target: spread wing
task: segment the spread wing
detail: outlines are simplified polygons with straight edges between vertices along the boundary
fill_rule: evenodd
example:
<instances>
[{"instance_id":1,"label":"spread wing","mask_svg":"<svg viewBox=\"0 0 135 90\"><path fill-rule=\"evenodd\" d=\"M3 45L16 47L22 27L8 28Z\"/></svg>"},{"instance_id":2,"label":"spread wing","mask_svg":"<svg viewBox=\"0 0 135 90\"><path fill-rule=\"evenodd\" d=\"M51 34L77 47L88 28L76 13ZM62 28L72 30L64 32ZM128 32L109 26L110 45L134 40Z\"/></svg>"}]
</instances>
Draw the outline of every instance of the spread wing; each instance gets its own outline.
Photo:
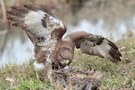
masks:
<instances>
[{"instance_id":1,"label":"spread wing","mask_svg":"<svg viewBox=\"0 0 135 90\"><path fill-rule=\"evenodd\" d=\"M120 57L122 56L119 50L118 49L118 48L114 43L107 39L99 35L95 35L82 31L77 31L79 32L74 32L68 35L62 40L67 41L70 43L75 43L76 48L80 49L82 53L85 53L91 55L99 56L101 57L110 59L113 63L118 63L116 62L121 61Z\"/></svg>"},{"instance_id":2,"label":"spread wing","mask_svg":"<svg viewBox=\"0 0 135 90\"><path fill-rule=\"evenodd\" d=\"M17 7L15 6L11 8L11 11L7 11L7 16L8 16L7 18L10 23L12 23L12 25L20 27L25 31L26 31L27 34L32 41L33 42L37 40L35 39L39 40L43 40L42 39L46 38L47 34L48 35L54 36L56 39L60 39L66 31L66 27L65 26L61 20L43 11L42 10L29 5L25 5L22 7Z\"/></svg>"}]
</instances>

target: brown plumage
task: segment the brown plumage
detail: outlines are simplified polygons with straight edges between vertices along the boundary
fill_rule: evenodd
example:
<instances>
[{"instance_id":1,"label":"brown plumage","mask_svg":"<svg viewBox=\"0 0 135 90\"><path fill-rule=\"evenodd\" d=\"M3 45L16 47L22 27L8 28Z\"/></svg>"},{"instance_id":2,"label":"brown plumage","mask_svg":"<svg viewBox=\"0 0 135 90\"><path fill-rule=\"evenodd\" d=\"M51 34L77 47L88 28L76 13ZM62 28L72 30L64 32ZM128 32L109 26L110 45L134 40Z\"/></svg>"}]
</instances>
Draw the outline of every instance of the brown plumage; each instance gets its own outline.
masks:
<instances>
[{"instance_id":1,"label":"brown plumage","mask_svg":"<svg viewBox=\"0 0 135 90\"><path fill-rule=\"evenodd\" d=\"M65 37L63 37L63 36L66 31L66 27L60 19L56 18L45 12L40 9L28 5L24 5L24 7L12 7L12 10L7 12L8 20L11 23L15 26L17 27L21 27L27 34L30 40L33 42L36 62L34 64L36 69L42 69L44 70L46 74L45 76L51 77L51 70L53 68L54 69L59 69L63 68L71 63L74 55L74 49L75 47L81 50L82 53L86 53L86 54L99 56L101 57L110 59L112 62L116 63L119 61L121 61L120 57L122 56L118 49L118 47L113 43L107 39L103 37L98 35L94 35L84 31L77 31L69 34ZM69 61L66 63L63 62L67 60ZM51 69L48 69L49 68L51 68Z\"/></svg>"},{"instance_id":2,"label":"brown plumage","mask_svg":"<svg viewBox=\"0 0 135 90\"><path fill-rule=\"evenodd\" d=\"M61 87L64 85L66 89L67 90L100 90L101 81L103 78L102 79L103 75L100 71L95 71L94 69L90 69L92 68L88 66L87 70L84 70L80 68L70 68L70 71L66 72L68 73L63 73L60 71L56 71L58 72L53 73L53 76L56 81L57 82L55 86L56 86L57 89L57 86L62 88L57 90L62 90L65 88ZM67 86L65 86L63 81L65 80L66 82L65 81L66 85Z\"/></svg>"}]
</instances>

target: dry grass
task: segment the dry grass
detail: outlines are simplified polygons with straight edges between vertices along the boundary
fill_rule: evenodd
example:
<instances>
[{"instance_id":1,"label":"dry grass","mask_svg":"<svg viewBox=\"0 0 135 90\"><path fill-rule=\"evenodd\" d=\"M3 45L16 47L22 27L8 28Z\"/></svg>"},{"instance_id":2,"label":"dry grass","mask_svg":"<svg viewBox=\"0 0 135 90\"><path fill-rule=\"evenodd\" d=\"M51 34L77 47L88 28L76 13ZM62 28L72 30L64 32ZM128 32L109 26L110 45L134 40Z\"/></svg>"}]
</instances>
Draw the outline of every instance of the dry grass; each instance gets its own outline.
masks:
<instances>
[{"instance_id":1,"label":"dry grass","mask_svg":"<svg viewBox=\"0 0 135 90\"><path fill-rule=\"evenodd\" d=\"M98 71L101 71L103 75L103 77L100 88L103 90L117 90L121 89L122 90L125 88L128 90L134 90L135 88L135 56L134 58L135 52L135 39L133 38L131 38L127 40L122 40L118 42L117 43L121 51L123 56L122 58L122 62L121 62L117 65L114 64L107 60L101 58L85 55L81 55L79 51L77 49L75 53L74 61L71 66L72 67L80 67L84 69L86 69L86 67L88 64L92 64L92 68ZM0 90L22 90L54 90L53 84L52 83L48 84L43 81L40 80L40 76L34 70L32 65L33 61L29 62L31 63L20 65L9 65L4 68L0 70Z\"/></svg>"}]
</instances>

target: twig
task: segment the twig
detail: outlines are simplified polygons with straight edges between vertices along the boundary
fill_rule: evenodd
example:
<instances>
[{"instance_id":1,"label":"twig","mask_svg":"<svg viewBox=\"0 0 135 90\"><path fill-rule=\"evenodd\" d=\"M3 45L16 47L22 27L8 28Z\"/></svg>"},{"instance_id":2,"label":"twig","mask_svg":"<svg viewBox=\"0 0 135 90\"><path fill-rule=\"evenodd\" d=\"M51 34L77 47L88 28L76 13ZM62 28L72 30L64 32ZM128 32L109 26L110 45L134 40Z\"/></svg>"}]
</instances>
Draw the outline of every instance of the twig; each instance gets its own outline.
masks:
<instances>
[{"instance_id":1,"label":"twig","mask_svg":"<svg viewBox=\"0 0 135 90\"><path fill-rule=\"evenodd\" d=\"M5 27L6 29L5 29L6 31L5 31L6 33L5 33L4 43L3 43L1 52L3 52L5 48L6 45L5 45L8 37L8 31L7 30L9 30L9 25L8 26L7 15L6 15L6 11L7 11L6 2L5 0L0 0L1 8L2 8L2 18L3 18L3 23L5 23ZM7 32L6 31L7 31ZM1 33L2 34L2 33ZM4 33L3 34L4 34Z\"/></svg>"},{"instance_id":2,"label":"twig","mask_svg":"<svg viewBox=\"0 0 135 90\"><path fill-rule=\"evenodd\" d=\"M2 15L4 23L5 22L7 22L7 17L6 13L7 9L5 0L0 0L2 11Z\"/></svg>"}]
</instances>

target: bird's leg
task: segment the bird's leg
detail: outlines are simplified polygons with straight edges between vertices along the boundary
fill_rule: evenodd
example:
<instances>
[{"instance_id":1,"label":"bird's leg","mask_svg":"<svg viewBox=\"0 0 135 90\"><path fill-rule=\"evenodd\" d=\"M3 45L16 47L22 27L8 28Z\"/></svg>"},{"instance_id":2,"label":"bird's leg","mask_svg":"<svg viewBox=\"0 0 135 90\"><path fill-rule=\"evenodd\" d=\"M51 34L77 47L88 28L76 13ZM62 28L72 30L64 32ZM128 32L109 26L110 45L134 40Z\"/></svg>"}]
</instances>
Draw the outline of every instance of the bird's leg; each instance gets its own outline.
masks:
<instances>
[{"instance_id":1,"label":"bird's leg","mask_svg":"<svg viewBox=\"0 0 135 90\"><path fill-rule=\"evenodd\" d=\"M53 79L52 78L52 64L48 63L46 63L44 69L44 74L43 72L44 76L46 82L47 81L49 80L51 83Z\"/></svg>"},{"instance_id":2,"label":"bird's leg","mask_svg":"<svg viewBox=\"0 0 135 90\"><path fill-rule=\"evenodd\" d=\"M45 64L44 69L44 77L46 81L48 78L51 84L53 80L52 75L52 60L50 54L50 52L47 52L46 55L47 55Z\"/></svg>"}]
</instances>

